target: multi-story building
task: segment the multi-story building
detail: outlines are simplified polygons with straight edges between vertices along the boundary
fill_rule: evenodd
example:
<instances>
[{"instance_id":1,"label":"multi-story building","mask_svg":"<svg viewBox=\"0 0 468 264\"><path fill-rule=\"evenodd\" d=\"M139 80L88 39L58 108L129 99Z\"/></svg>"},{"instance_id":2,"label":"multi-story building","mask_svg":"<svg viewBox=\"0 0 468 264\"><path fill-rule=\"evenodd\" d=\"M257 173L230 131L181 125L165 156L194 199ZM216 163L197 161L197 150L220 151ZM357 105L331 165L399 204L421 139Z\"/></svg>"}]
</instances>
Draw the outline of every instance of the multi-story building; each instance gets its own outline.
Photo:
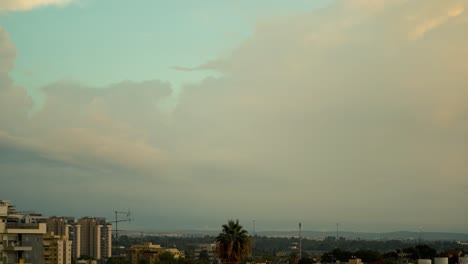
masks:
<instances>
[{"instance_id":1,"label":"multi-story building","mask_svg":"<svg viewBox=\"0 0 468 264\"><path fill-rule=\"evenodd\" d=\"M42 263L43 259L43 236L46 232L46 223L26 223L23 215L17 213L14 206L10 205L10 201L4 200L0 200L0 264L19 263Z\"/></svg>"},{"instance_id":2,"label":"multi-story building","mask_svg":"<svg viewBox=\"0 0 468 264\"><path fill-rule=\"evenodd\" d=\"M61 236L70 237L70 230L71 226L74 222L74 218L52 216L47 219L47 232L50 233L54 233L54 235Z\"/></svg>"},{"instance_id":3,"label":"multi-story building","mask_svg":"<svg viewBox=\"0 0 468 264\"><path fill-rule=\"evenodd\" d=\"M71 255L73 259L77 259L81 256L80 245L80 225L77 225L73 217L63 217L53 216L48 218L47 225L47 233L54 233L54 235L62 236L66 237L70 241L71 247Z\"/></svg>"},{"instance_id":4,"label":"multi-story building","mask_svg":"<svg viewBox=\"0 0 468 264\"><path fill-rule=\"evenodd\" d=\"M81 247L80 249L81 243L81 229L80 225L76 224L75 222L71 222L69 230L69 238L72 242L72 256L74 259L78 259L81 255Z\"/></svg>"},{"instance_id":5,"label":"multi-story building","mask_svg":"<svg viewBox=\"0 0 468 264\"><path fill-rule=\"evenodd\" d=\"M49 217L48 216L44 216L41 214L33 213L29 213L24 215L24 222L27 223L47 223L47 221Z\"/></svg>"},{"instance_id":6,"label":"multi-story building","mask_svg":"<svg viewBox=\"0 0 468 264\"><path fill-rule=\"evenodd\" d=\"M101 225L101 254L103 258L107 258L112 256L112 227L111 223L106 222L106 218L96 218L97 222Z\"/></svg>"},{"instance_id":7,"label":"multi-story building","mask_svg":"<svg viewBox=\"0 0 468 264\"><path fill-rule=\"evenodd\" d=\"M97 260L102 258L106 258L111 257L112 243L112 227L110 223L106 223L105 218L97 218L85 217L78 220L75 232L77 236L79 236L77 243L79 243L79 247L77 244L77 256L88 256Z\"/></svg>"},{"instance_id":8,"label":"multi-story building","mask_svg":"<svg viewBox=\"0 0 468 264\"><path fill-rule=\"evenodd\" d=\"M60 235L56 235L52 232L44 235L43 242L43 264L71 264L72 260L72 254L71 245L72 243L67 236Z\"/></svg>"}]
</instances>

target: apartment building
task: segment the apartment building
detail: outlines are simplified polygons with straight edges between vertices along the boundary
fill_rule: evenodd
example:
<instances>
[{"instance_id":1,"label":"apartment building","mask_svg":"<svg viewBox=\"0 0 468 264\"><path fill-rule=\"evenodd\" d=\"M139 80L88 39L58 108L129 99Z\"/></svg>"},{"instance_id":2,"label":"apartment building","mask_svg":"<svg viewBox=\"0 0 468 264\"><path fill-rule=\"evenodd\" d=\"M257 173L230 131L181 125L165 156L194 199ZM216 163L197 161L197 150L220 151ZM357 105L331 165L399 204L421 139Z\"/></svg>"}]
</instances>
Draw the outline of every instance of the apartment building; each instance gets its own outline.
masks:
<instances>
[{"instance_id":1,"label":"apartment building","mask_svg":"<svg viewBox=\"0 0 468 264\"><path fill-rule=\"evenodd\" d=\"M43 236L46 232L46 223L26 223L24 216L16 212L15 207L10 204L10 201L6 200L0 200L0 264L23 263L42 263L43 259Z\"/></svg>"},{"instance_id":2,"label":"apartment building","mask_svg":"<svg viewBox=\"0 0 468 264\"><path fill-rule=\"evenodd\" d=\"M112 225L106 222L105 218L99 218L85 217L78 220L75 232L78 238L76 242L77 244L77 256L88 256L98 260L98 259L111 257L112 253Z\"/></svg>"},{"instance_id":3,"label":"apartment building","mask_svg":"<svg viewBox=\"0 0 468 264\"><path fill-rule=\"evenodd\" d=\"M52 232L44 235L43 240L43 264L72 264L72 243L67 236L60 235L56 235Z\"/></svg>"}]
</instances>

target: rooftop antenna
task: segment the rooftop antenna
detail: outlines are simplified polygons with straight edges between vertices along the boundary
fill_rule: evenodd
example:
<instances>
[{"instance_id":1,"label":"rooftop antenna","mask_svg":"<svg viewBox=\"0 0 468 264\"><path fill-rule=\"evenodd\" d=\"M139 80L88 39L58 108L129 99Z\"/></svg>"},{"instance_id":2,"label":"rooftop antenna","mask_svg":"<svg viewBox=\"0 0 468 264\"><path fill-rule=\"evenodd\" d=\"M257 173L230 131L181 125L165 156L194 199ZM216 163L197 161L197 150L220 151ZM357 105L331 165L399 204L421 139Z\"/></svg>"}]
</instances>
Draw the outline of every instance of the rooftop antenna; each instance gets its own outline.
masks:
<instances>
[{"instance_id":1,"label":"rooftop antenna","mask_svg":"<svg viewBox=\"0 0 468 264\"><path fill-rule=\"evenodd\" d=\"M131 214L130 209L126 212L124 212L114 211L115 215L115 220L111 222L115 223L115 236L116 242L118 239L118 231L119 231L118 227L118 223L121 222L131 222ZM119 220L119 215L124 215L124 218L120 218Z\"/></svg>"}]
</instances>

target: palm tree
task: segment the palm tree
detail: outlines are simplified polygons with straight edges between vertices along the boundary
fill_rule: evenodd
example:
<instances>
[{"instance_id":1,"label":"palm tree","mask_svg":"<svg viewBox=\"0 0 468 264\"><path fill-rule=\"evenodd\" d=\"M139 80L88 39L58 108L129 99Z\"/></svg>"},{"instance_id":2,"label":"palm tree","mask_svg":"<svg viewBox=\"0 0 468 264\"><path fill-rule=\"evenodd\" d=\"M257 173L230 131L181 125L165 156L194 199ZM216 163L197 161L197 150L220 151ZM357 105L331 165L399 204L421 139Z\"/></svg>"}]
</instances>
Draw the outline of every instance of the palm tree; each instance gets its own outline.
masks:
<instances>
[{"instance_id":1,"label":"palm tree","mask_svg":"<svg viewBox=\"0 0 468 264\"><path fill-rule=\"evenodd\" d=\"M237 263L246 257L250 255L251 251L251 246L250 239L246 230L240 225L238 220L234 221L229 219L228 224L224 224L222 227L222 231L216 238L216 251L219 258L225 263Z\"/></svg>"}]
</instances>

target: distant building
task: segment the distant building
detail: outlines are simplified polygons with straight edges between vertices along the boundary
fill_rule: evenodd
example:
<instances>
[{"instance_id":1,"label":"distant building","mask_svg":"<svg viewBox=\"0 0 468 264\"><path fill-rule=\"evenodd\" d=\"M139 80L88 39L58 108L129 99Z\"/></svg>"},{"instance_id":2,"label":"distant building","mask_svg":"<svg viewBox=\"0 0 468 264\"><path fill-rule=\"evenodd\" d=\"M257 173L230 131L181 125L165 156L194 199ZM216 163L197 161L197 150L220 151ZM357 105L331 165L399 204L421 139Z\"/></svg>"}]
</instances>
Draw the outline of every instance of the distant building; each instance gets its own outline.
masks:
<instances>
[{"instance_id":1,"label":"distant building","mask_svg":"<svg viewBox=\"0 0 468 264\"><path fill-rule=\"evenodd\" d=\"M348 262L348 264L361 264L363 263L361 259L357 258L352 258L354 259L349 259Z\"/></svg>"},{"instance_id":2,"label":"distant building","mask_svg":"<svg viewBox=\"0 0 468 264\"><path fill-rule=\"evenodd\" d=\"M62 236L67 237L70 242L71 246L71 255L73 259L77 259L80 255L80 226L76 224L74 217L65 217L51 216L47 221L47 233L54 233L54 235Z\"/></svg>"},{"instance_id":3,"label":"distant building","mask_svg":"<svg viewBox=\"0 0 468 264\"><path fill-rule=\"evenodd\" d=\"M0 200L0 263L42 263L43 259L43 236L46 232L46 223L26 223L24 216L16 212L15 207L10 204L10 201L6 200Z\"/></svg>"},{"instance_id":4,"label":"distant building","mask_svg":"<svg viewBox=\"0 0 468 264\"><path fill-rule=\"evenodd\" d=\"M468 264L468 254L463 257L460 257L459 259L459 263L462 264Z\"/></svg>"},{"instance_id":5,"label":"distant building","mask_svg":"<svg viewBox=\"0 0 468 264\"><path fill-rule=\"evenodd\" d=\"M72 264L72 254L71 245L72 243L67 236L59 235L54 235L54 233L47 233L43 239L43 264Z\"/></svg>"},{"instance_id":6,"label":"distant building","mask_svg":"<svg viewBox=\"0 0 468 264\"><path fill-rule=\"evenodd\" d=\"M28 214L24 215L24 222L27 223L32 223L30 224L39 223L47 223L48 218L50 217L46 216L43 216L42 214L30 213L32 214Z\"/></svg>"},{"instance_id":7,"label":"distant building","mask_svg":"<svg viewBox=\"0 0 468 264\"><path fill-rule=\"evenodd\" d=\"M449 257L437 257L435 258L434 259L434 264L447 264L449 263L448 258Z\"/></svg>"},{"instance_id":8,"label":"distant building","mask_svg":"<svg viewBox=\"0 0 468 264\"><path fill-rule=\"evenodd\" d=\"M194 256L196 260L199 260L200 259L200 255L206 254L206 255L211 264L217 261L216 248L216 244L199 244L196 250L195 249L195 254Z\"/></svg>"},{"instance_id":9,"label":"distant building","mask_svg":"<svg viewBox=\"0 0 468 264\"><path fill-rule=\"evenodd\" d=\"M74 222L70 222L69 233L69 238L72 242L72 258L74 259L78 259L81 255L81 247L80 249L81 243L81 227L77 223L73 221Z\"/></svg>"},{"instance_id":10,"label":"distant building","mask_svg":"<svg viewBox=\"0 0 468 264\"><path fill-rule=\"evenodd\" d=\"M418 259L417 262L417 264L432 264L432 260L430 259Z\"/></svg>"},{"instance_id":11,"label":"distant building","mask_svg":"<svg viewBox=\"0 0 468 264\"><path fill-rule=\"evenodd\" d=\"M95 260L78 260L74 263L79 264L97 264L97 261Z\"/></svg>"},{"instance_id":12,"label":"distant building","mask_svg":"<svg viewBox=\"0 0 468 264\"><path fill-rule=\"evenodd\" d=\"M129 250L129 256L132 264L137 264L143 261L147 261L151 264L156 263L159 259L159 255L164 252L169 252L173 254L175 259L176 259L182 256L181 252L175 248L163 248L159 245L150 243L143 243L145 244L132 245Z\"/></svg>"},{"instance_id":13,"label":"distant building","mask_svg":"<svg viewBox=\"0 0 468 264\"><path fill-rule=\"evenodd\" d=\"M55 235L62 236L70 237L70 228L73 223L74 223L74 219L73 218L52 216L47 219L47 232L50 233L54 233Z\"/></svg>"},{"instance_id":14,"label":"distant building","mask_svg":"<svg viewBox=\"0 0 468 264\"><path fill-rule=\"evenodd\" d=\"M74 231L76 239L77 246L75 251L77 256L88 256L97 260L102 258L106 258L111 257L112 253L112 225L106 222L105 218L97 218L85 217L78 220L77 224Z\"/></svg>"}]
</instances>

